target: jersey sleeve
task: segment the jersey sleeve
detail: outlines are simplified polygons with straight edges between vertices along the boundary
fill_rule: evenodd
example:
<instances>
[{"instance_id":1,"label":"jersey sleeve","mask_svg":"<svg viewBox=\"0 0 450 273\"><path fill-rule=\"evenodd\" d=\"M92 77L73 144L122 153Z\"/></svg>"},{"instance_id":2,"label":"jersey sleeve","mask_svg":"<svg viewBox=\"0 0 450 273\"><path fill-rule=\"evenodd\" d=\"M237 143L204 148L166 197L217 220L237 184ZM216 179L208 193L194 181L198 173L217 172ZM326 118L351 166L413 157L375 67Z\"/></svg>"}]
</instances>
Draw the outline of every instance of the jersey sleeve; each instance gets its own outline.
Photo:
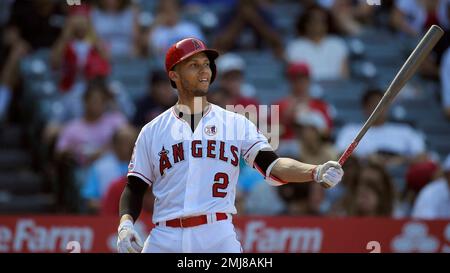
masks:
<instances>
[{"instance_id":1,"label":"jersey sleeve","mask_svg":"<svg viewBox=\"0 0 450 273\"><path fill-rule=\"evenodd\" d=\"M246 118L242 116L243 122L242 121L243 126L239 129L243 130L243 138L241 146L241 154L243 158L248 165L253 168L254 162L257 155L260 150L273 150L267 139L256 127L253 123Z\"/></svg>"},{"instance_id":2,"label":"jersey sleeve","mask_svg":"<svg viewBox=\"0 0 450 273\"><path fill-rule=\"evenodd\" d=\"M141 179L147 183L151 186L154 180L154 176L151 167L151 153L150 148L151 146L149 142L150 138L148 136L149 132L146 127L144 127L138 137L136 141L131 159L128 168L128 172L127 176L135 176Z\"/></svg>"}]
</instances>

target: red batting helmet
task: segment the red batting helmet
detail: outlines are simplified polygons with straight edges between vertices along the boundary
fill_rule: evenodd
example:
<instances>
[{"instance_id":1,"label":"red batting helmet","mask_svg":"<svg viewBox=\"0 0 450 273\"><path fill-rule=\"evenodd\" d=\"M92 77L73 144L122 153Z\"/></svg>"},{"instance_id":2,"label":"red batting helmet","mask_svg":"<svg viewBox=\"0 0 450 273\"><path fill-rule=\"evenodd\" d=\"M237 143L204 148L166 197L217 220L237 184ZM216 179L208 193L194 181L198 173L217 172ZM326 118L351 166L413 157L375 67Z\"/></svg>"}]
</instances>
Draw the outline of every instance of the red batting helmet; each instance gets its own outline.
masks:
<instances>
[{"instance_id":1,"label":"red batting helmet","mask_svg":"<svg viewBox=\"0 0 450 273\"><path fill-rule=\"evenodd\" d=\"M195 54L202 52L206 54L210 61L210 66L212 73L210 84L214 81L216 74L216 66L214 60L220 55L216 50L208 49L203 41L195 38L186 38L172 45L168 50L166 56L165 63L167 75L173 69L175 65ZM171 81L170 80L172 87L176 88L175 82Z\"/></svg>"}]
</instances>

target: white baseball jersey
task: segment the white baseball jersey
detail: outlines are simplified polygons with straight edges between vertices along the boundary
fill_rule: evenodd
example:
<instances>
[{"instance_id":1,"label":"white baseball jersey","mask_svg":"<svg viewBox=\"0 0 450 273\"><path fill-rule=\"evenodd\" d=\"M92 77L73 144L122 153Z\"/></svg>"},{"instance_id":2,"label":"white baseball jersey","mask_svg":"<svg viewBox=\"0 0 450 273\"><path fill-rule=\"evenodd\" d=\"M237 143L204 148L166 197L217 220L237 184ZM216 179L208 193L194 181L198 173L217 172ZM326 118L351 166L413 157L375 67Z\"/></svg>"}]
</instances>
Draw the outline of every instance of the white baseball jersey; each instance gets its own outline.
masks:
<instances>
[{"instance_id":1,"label":"white baseball jersey","mask_svg":"<svg viewBox=\"0 0 450 273\"><path fill-rule=\"evenodd\" d=\"M258 131L255 125L244 116L226 110L211 103L209 108L200 121L194 132L186 121L178 117L173 107L163 113L143 127L137 139L132 158L130 162L128 175L137 176L152 186L155 199L153 218L154 223L165 221L176 218L220 212L236 214L235 194L239 173L239 160L241 155L251 167L259 150L271 147L266 137Z\"/></svg>"}]
</instances>

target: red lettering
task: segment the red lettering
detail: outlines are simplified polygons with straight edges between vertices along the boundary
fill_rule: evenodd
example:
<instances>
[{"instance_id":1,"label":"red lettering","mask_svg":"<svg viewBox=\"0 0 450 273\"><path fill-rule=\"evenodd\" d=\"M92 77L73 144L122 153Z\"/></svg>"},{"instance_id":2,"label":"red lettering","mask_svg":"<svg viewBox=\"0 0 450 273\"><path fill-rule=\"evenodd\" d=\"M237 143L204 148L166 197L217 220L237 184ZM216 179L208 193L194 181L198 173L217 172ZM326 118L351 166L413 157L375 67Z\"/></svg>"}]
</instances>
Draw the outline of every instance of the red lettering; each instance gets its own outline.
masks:
<instances>
[{"instance_id":1,"label":"red lettering","mask_svg":"<svg viewBox=\"0 0 450 273\"><path fill-rule=\"evenodd\" d=\"M225 142L221 141L220 142L220 148L219 155L219 159L226 162L228 161L228 157L225 156Z\"/></svg>"},{"instance_id":2,"label":"red lettering","mask_svg":"<svg viewBox=\"0 0 450 273\"><path fill-rule=\"evenodd\" d=\"M233 160L231 160L231 164L236 167L237 165L238 167L239 161L238 153L238 149L237 147L232 145L231 148L230 148L233 155Z\"/></svg>"},{"instance_id":3,"label":"red lettering","mask_svg":"<svg viewBox=\"0 0 450 273\"><path fill-rule=\"evenodd\" d=\"M193 142L192 140L192 145L191 149L192 153L192 157L197 158L203 157L202 156L202 152L201 141L199 140L194 140ZM200 143L200 147L196 147L199 145Z\"/></svg>"},{"instance_id":4,"label":"red lettering","mask_svg":"<svg viewBox=\"0 0 450 273\"><path fill-rule=\"evenodd\" d=\"M229 178L227 174L219 172L214 176L214 182L212 190L212 196L215 197L224 198L227 194L227 192L225 191L218 191L221 190L226 190L229 184Z\"/></svg>"},{"instance_id":5,"label":"red lettering","mask_svg":"<svg viewBox=\"0 0 450 273\"><path fill-rule=\"evenodd\" d=\"M165 170L168 169L170 169L172 166L169 159L167 155L167 153L162 153L160 156L160 172L161 176L163 175Z\"/></svg>"},{"instance_id":6,"label":"red lettering","mask_svg":"<svg viewBox=\"0 0 450 273\"><path fill-rule=\"evenodd\" d=\"M215 158L216 156L217 155L212 152L215 150L216 141L214 140L208 140L207 143L207 157L211 158Z\"/></svg>"},{"instance_id":7,"label":"red lettering","mask_svg":"<svg viewBox=\"0 0 450 273\"><path fill-rule=\"evenodd\" d=\"M180 142L180 143L172 145L172 149L174 161L174 163L185 160L184 159L184 155L183 142Z\"/></svg>"}]
</instances>

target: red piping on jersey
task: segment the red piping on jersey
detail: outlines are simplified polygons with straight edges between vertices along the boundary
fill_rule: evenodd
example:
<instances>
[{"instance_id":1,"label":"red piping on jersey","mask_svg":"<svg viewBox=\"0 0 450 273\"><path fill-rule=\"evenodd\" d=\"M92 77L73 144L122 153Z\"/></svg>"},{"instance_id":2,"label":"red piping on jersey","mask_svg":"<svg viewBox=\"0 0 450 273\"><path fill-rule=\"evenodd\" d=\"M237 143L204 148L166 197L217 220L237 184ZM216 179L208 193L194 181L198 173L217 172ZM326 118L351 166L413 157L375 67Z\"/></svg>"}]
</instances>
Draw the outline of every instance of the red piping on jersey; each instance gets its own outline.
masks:
<instances>
[{"instance_id":1,"label":"red piping on jersey","mask_svg":"<svg viewBox=\"0 0 450 273\"><path fill-rule=\"evenodd\" d=\"M263 141L258 141L256 142L252 145L250 147L244 154L243 156L244 158L246 154L257 144Z\"/></svg>"},{"instance_id":2,"label":"red piping on jersey","mask_svg":"<svg viewBox=\"0 0 450 273\"><path fill-rule=\"evenodd\" d=\"M204 117L207 116L211 110L213 106L211 103L210 106L206 113L202 116Z\"/></svg>"},{"instance_id":3,"label":"red piping on jersey","mask_svg":"<svg viewBox=\"0 0 450 273\"><path fill-rule=\"evenodd\" d=\"M254 166L257 170L259 172L265 177L266 177L266 175L259 166L255 163L254 162Z\"/></svg>"},{"instance_id":4,"label":"red piping on jersey","mask_svg":"<svg viewBox=\"0 0 450 273\"><path fill-rule=\"evenodd\" d=\"M128 172L128 176L130 174L137 174L143 177L149 181L153 184L153 181L147 178L147 177L140 173L139 172L131 171L132 172Z\"/></svg>"},{"instance_id":5,"label":"red piping on jersey","mask_svg":"<svg viewBox=\"0 0 450 273\"><path fill-rule=\"evenodd\" d=\"M173 114L177 119L187 123L186 121L179 117L176 113L174 109L174 107L172 107L172 112Z\"/></svg>"},{"instance_id":6,"label":"red piping on jersey","mask_svg":"<svg viewBox=\"0 0 450 273\"><path fill-rule=\"evenodd\" d=\"M269 178L270 178L278 182L283 184L287 184L288 182L283 181L275 176L270 174L269 173ZM264 173L256 163L254 163L255 168L266 178L266 174Z\"/></svg>"}]
</instances>

